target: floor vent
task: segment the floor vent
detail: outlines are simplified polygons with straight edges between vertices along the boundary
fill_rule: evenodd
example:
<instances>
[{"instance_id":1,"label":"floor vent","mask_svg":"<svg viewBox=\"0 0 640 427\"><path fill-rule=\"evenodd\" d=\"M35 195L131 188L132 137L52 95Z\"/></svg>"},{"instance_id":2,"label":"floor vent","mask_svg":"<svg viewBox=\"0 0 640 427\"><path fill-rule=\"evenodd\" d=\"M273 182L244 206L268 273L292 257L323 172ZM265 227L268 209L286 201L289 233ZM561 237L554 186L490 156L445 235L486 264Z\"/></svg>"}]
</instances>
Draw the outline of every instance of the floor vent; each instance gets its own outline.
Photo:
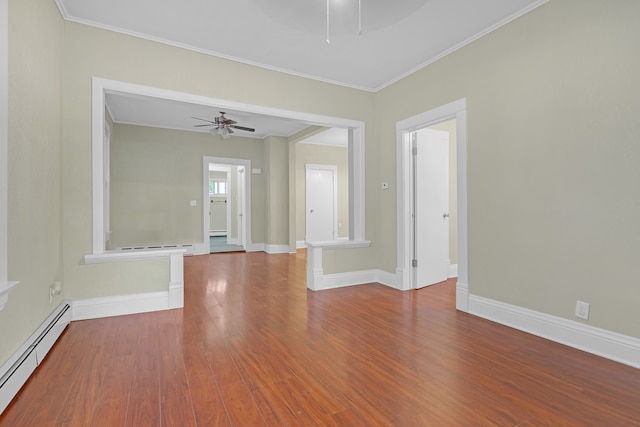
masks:
<instances>
[{"instance_id":1,"label":"floor vent","mask_svg":"<svg viewBox=\"0 0 640 427\"><path fill-rule=\"evenodd\" d=\"M7 362L0 371L0 413L2 413L19 391L37 367L44 359L47 354L64 330L69 325L71 318L70 304L63 303L36 331L30 338Z\"/></svg>"}]
</instances>

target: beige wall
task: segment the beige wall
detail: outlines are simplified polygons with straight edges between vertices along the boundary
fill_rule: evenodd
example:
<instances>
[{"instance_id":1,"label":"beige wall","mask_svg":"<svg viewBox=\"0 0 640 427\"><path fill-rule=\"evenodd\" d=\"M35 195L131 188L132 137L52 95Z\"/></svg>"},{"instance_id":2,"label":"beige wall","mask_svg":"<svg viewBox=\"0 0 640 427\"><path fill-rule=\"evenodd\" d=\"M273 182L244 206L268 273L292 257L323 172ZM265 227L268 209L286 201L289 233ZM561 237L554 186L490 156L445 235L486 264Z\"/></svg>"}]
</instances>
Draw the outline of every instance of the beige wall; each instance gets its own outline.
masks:
<instances>
[{"instance_id":1,"label":"beige wall","mask_svg":"<svg viewBox=\"0 0 640 427\"><path fill-rule=\"evenodd\" d=\"M468 167L469 285L472 293L573 320L576 298L591 303L590 325L640 338L639 287L633 279L639 276L637 238L640 234L640 192L636 191L640 176L640 121L636 120L640 109L640 53L636 17L640 15L640 2L625 0L567 0L550 2L462 49L374 94L270 71L61 20L52 1L9 1L9 276L22 282L0 314L0 358L5 360L50 312L48 285L63 278L65 296L73 299L161 290L169 280L167 263L159 260L83 266L82 257L91 251L91 78L95 76L253 104L364 121L366 125L365 160L366 237L372 240L372 248L325 252L324 273L380 268L395 272L396 213L395 122L466 96L468 104ZM255 192L255 205L266 206L265 192ZM392 182L391 190L380 191L379 181ZM265 229L253 231L255 240L265 237Z\"/></svg>"},{"instance_id":2,"label":"beige wall","mask_svg":"<svg viewBox=\"0 0 640 427\"><path fill-rule=\"evenodd\" d=\"M337 166L338 184L338 222L342 224L342 228L338 228L338 237L349 237L348 170L348 155L347 148L298 143L296 146L296 161L295 165L296 171L296 241L304 241L306 232L306 212L305 208L306 194L306 164L318 164L333 165Z\"/></svg>"},{"instance_id":3,"label":"beige wall","mask_svg":"<svg viewBox=\"0 0 640 427\"><path fill-rule=\"evenodd\" d=\"M266 239L265 243L269 245L288 245L289 219L288 210L289 196L288 181L289 177L288 166L288 142L286 138L280 137L267 137L264 142L265 173L266 187L265 207Z\"/></svg>"},{"instance_id":4,"label":"beige wall","mask_svg":"<svg viewBox=\"0 0 640 427\"><path fill-rule=\"evenodd\" d=\"M69 297L74 298L87 293L105 293L114 295L139 292L140 287L151 286L155 263L148 262L138 265L137 275L122 276L126 263L117 263L101 266L100 270L79 263L83 256L91 251L92 194L91 187L91 80L93 76L265 106L363 121L369 126L373 126L373 94L267 70L79 24L65 22L63 84L65 89L63 100L63 196L64 222L63 231L64 251L63 261L66 287ZM340 268L347 270L373 268L374 258L363 251L346 257L344 266L326 264L325 272L329 273ZM266 229L260 227L259 215L253 214L253 240L266 243ZM252 191L252 207L265 206L266 202L264 191ZM367 216L366 229L367 237L376 234L375 213ZM375 212L375 193L367 195L367 211ZM367 151L367 161L376 163L376 149ZM252 180L259 182L264 179L264 175L252 175ZM375 168L367 171L369 179L375 174ZM135 276L143 277L140 283L133 281ZM194 222L201 224L201 212Z\"/></svg>"},{"instance_id":5,"label":"beige wall","mask_svg":"<svg viewBox=\"0 0 640 427\"><path fill-rule=\"evenodd\" d=\"M262 140L234 136L229 141L209 134L120 124L116 124L112 130L111 155L111 247L138 245L176 244L202 242L203 237L202 178L203 156L247 159L251 161L252 167L263 168ZM265 183L261 175L253 175L252 180L252 237L254 242L264 242L264 204L260 204ZM191 207L189 200L197 200L197 207Z\"/></svg>"},{"instance_id":6,"label":"beige wall","mask_svg":"<svg viewBox=\"0 0 640 427\"><path fill-rule=\"evenodd\" d=\"M9 296L8 303L0 314L0 365L4 363L47 317L61 301L64 295L57 296L49 304L49 287L53 282L62 280L61 261L61 205L60 164L62 133L61 128L62 62L63 21L53 1L32 1L10 0L9 5L9 36L8 57L9 61L8 94L8 273L10 280L19 280L20 284Z\"/></svg>"},{"instance_id":7,"label":"beige wall","mask_svg":"<svg viewBox=\"0 0 640 427\"><path fill-rule=\"evenodd\" d=\"M471 293L573 320L577 299L591 303L590 325L640 338L640 311L636 306L640 298L638 250L640 231L640 167L640 83L640 33L637 29L640 1L562 0L549 3L376 94L377 129L381 142L378 166L381 170L395 170L395 122L466 96L468 108L468 170L469 284ZM388 191L380 200L380 224L395 224L395 191ZM378 266L392 272L395 267L395 246L378 250ZM380 227L380 241L395 242L395 227Z\"/></svg>"}]
</instances>

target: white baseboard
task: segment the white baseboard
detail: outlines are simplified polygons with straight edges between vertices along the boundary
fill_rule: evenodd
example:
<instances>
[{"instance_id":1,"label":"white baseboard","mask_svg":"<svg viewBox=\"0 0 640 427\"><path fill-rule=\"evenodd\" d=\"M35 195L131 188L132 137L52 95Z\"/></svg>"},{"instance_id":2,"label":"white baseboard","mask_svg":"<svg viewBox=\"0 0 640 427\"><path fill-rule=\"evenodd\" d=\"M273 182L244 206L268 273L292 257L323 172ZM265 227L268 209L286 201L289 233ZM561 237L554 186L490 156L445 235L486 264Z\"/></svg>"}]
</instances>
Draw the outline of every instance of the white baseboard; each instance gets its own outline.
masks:
<instances>
[{"instance_id":1,"label":"white baseboard","mask_svg":"<svg viewBox=\"0 0 640 427\"><path fill-rule=\"evenodd\" d=\"M469 312L469 285L458 281L456 284L456 309L465 312Z\"/></svg>"},{"instance_id":2,"label":"white baseboard","mask_svg":"<svg viewBox=\"0 0 640 427\"><path fill-rule=\"evenodd\" d=\"M63 301L53 312L33 333L0 368L0 413L2 413L46 356L71 320L71 312L68 301Z\"/></svg>"},{"instance_id":3,"label":"white baseboard","mask_svg":"<svg viewBox=\"0 0 640 427\"><path fill-rule=\"evenodd\" d=\"M392 273L382 270L376 270L376 280L377 282L392 288L399 290L401 290L400 282L397 274Z\"/></svg>"},{"instance_id":4,"label":"white baseboard","mask_svg":"<svg viewBox=\"0 0 640 427\"><path fill-rule=\"evenodd\" d=\"M470 294L469 299L469 313L544 338L597 355L640 369L640 339L612 332L574 321Z\"/></svg>"},{"instance_id":5,"label":"white baseboard","mask_svg":"<svg viewBox=\"0 0 640 427\"><path fill-rule=\"evenodd\" d=\"M165 310L169 309L169 291L159 292L102 297L79 300L74 300L71 305L72 307L72 321L100 318L131 314Z\"/></svg>"},{"instance_id":6,"label":"white baseboard","mask_svg":"<svg viewBox=\"0 0 640 427\"><path fill-rule=\"evenodd\" d=\"M246 252L265 252L265 244L263 243L250 243L252 244L248 244L246 248Z\"/></svg>"},{"instance_id":7,"label":"white baseboard","mask_svg":"<svg viewBox=\"0 0 640 427\"><path fill-rule=\"evenodd\" d=\"M209 254L210 252L210 243L198 243L192 245L191 250L187 249L187 254L196 255L200 255Z\"/></svg>"},{"instance_id":8,"label":"white baseboard","mask_svg":"<svg viewBox=\"0 0 640 427\"><path fill-rule=\"evenodd\" d=\"M303 241L296 241L296 249L302 249L307 248L307 246L306 241L302 240Z\"/></svg>"},{"instance_id":9,"label":"white baseboard","mask_svg":"<svg viewBox=\"0 0 640 427\"><path fill-rule=\"evenodd\" d=\"M449 265L448 278L453 278L458 277L458 264L451 264Z\"/></svg>"},{"instance_id":10,"label":"white baseboard","mask_svg":"<svg viewBox=\"0 0 640 427\"><path fill-rule=\"evenodd\" d=\"M246 252L265 252L268 254L289 254L289 245L272 245L261 243L252 243L246 247Z\"/></svg>"},{"instance_id":11,"label":"white baseboard","mask_svg":"<svg viewBox=\"0 0 640 427\"><path fill-rule=\"evenodd\" d=\"M398 290L396 275L379 269L366 270L329 274L316 277L315 291L325 290L371 283L379 283L393 288Z\"/></svg>"},{"instance_id":12,"label":"white baseboard","mask_svg":"<svg viewBox=\"0 0 640 427\"><path fill-rule=\"evenodd\" d=\"M289 252L289 246L287 245L269 245L267 244L264 251L269 254L288 254Z\"/></svg>"},{"instance_id":13,"label":"white baseboard","mask_svg":"<svg viewBox=\"0 0 640 427\"><path fill-rule=\"evenodd\" d=\"M238 238L231 238L227 237L227 244L232 245L240 245L240 242Z\"/></svg>"}]
</instances>

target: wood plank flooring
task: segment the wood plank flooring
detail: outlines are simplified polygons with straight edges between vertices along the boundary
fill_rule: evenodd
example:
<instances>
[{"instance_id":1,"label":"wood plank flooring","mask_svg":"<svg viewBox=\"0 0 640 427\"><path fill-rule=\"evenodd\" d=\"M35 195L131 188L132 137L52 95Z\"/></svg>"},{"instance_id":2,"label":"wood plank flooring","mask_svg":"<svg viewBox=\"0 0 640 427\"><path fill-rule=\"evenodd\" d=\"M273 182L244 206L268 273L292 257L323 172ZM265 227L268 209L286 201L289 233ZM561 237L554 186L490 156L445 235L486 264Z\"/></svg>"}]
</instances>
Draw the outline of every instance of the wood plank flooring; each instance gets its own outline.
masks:
<instances>
[{"instance_id":1,"label":"wood plank flooring","mask_svg":"<svg viewBox=\"0 0 640 427\"><path fill-rule=\"evenodd\" d=\"M640 426L640 371L456 311L453 280L418 291L400 292L375 284L318 292L305 290L305 260L303 251L297 255L267 255L263 253L220 254L185 258L185 309L73 322L0 420L0 426L454 426Z\"/></svg>"}]
</instances>

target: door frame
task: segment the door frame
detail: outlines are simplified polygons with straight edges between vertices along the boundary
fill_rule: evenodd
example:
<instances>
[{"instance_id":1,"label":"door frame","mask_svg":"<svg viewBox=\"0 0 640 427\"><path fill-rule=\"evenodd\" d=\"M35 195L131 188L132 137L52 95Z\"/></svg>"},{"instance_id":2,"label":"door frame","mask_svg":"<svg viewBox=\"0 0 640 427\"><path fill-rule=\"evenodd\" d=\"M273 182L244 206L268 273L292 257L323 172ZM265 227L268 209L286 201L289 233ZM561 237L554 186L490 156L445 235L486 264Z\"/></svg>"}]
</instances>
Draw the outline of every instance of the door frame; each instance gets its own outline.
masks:
<instances>
[{"instance_id":1,"label":"door frame","mask_svg":"<svg viewBox=\"0 0 640 427\"><path fill-rule=\"evenodd\" d=\"M209 247L209 217L208 213L209 205L209 163L228 165L242 166L245 168L244 179L244 209L245 213L242 217L243 227L245 234L243 237L244 242L240 242L244 247L247 252L250 251L251 243L251 174L245 171L251 171L251 161L244 159L227 158L203 156L203 194L202 199L208 202L203 204L203 243ZM229 216L227 219L229 225Z\"/></svg>"},{"instance_id":2,"label":"door frame","mask_svg":"<svg viewBox=\"0 0 640 427\"><path fill-rule=\"evenodd\" d=\"M245 199L246 183L245 175L248 171L243 166L239 166L236 171L237 187L236 198L237 196L238 204L237 208L238 214L236 220L236 224L238 232L238 238L236 244L243 246L247 251L246 233L244 229L245 225L246 225L244 219L246 215ZM229 239L227 242L232 244L235 242L229 242Z\"/></svg>"},{"instance_id":3,"label":"door frame","mask_svg":"<svg viewBox=\"0 0 640 427\"><path fill-rule=\"evenodd\" d=\"M338 190L337 179L337 165L311 164L305 164L305 240L307 239L308 213L309 198L308 185L308 175L311 170L327 170L332 172L333 176L333 240L337 240L338 232L338 214L337 210L338 198L337 194Z\"/></svg>"},{"instance_id":4,"label":"door frame","mask_svg":"<svg viewBox=\"0 0 640 427\"><path fill-rule=\"evenodd\" d=\"M419 129L452 119L456 119L457 181L457 215L458 276L456 290L456 309L468 312L468 257L467 234L467 150L466 97L397 122L396 129L397 189L397 262L396 273L398 277L400 289L405 290L414 289L412 258L412 213L411 209L412 197L410 185L411 179L411 152L410 133Z\"/></svg>"}]
</instances>

